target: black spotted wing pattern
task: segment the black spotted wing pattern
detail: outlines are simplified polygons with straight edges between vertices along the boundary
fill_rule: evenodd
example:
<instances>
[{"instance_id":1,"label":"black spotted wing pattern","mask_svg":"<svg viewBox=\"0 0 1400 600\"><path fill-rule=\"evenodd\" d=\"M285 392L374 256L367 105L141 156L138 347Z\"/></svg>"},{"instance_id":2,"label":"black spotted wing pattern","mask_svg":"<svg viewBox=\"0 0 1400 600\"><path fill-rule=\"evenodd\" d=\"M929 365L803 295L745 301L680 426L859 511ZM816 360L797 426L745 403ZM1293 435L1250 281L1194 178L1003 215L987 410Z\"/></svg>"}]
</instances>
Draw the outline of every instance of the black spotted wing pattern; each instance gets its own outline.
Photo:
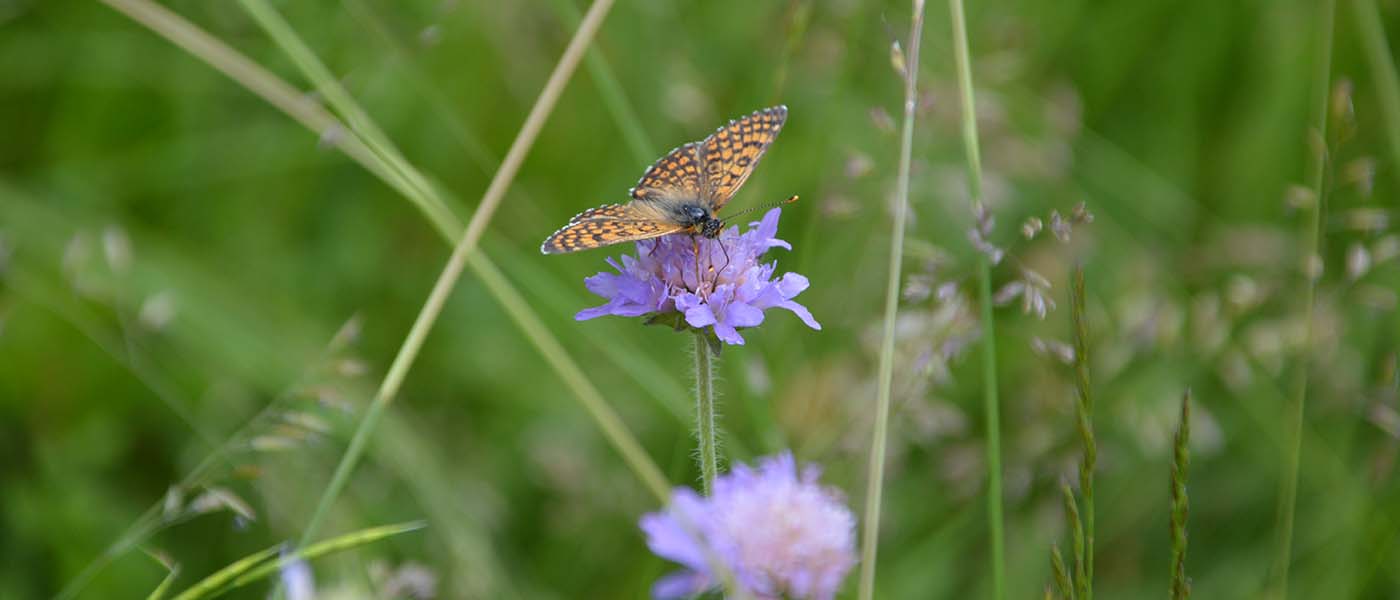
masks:
<instances>
[{"instance_id":1,"label":"black spotted wing pattern","mask_svg":"<svg viewBox=\"0 0 1400 600\"><path fill-rule=\"evenodd\" d=\"M786 106L777 106L758 111L730 122L702 141L687 144L674 149L651 166L630 193L633 200L629 203L608 205L586 210L572 218L569 223L546 239L540 248L544 254L566 253L624 242L646 239L688 230L688 225L679 221L677 208L689 204L705 205L713 215L729 201L752 173L759 160L780 131L787 117Z\"/></svg>"},{"instance_id":2,"label":"black spotted wing pattern","mask_svg":"<svg viewBox=\"0 0 1400 600\"><path fill-rule=\"evenodd\" d=\"M729 201L752 173L763 155L782 129L787 116L787 108L781 105L754 112L747 116L732 121L708 137L701 143L700 158L704 168L704 186L705 198L709 201L711 210L716 212Z\"/></svg>"},{"instance_id":3,"label":"black spotted wing pattern","mask_svg":"<svg viewBox=\"0 0 1400 600\"><path fill-rule=\"evenodd\" d=\"M680 231L681 225L657 218L657 213L629 203L609 205L589 209L577 215L565 226L547 238L540 248L544 254L559 254L595 248L618 243L652 238Z\"/></svg>"}]
</instances>

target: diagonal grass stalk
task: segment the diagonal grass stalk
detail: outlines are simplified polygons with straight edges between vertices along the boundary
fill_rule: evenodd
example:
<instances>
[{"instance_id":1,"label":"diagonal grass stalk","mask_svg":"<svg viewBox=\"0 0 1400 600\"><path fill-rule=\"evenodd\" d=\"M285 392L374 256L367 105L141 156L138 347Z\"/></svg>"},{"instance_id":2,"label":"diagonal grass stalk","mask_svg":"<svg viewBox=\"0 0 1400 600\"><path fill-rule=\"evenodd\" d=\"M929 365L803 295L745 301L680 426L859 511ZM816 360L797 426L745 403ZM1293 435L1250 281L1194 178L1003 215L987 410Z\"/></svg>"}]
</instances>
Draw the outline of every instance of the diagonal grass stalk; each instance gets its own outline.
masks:
<instances>
[{"instance_id":1,"label":"diagonal grass stalk","mask_svg":"<svg viewBox=\"0 0 1400 600\"><path fill-rule=\"evenodd\" d=\"M987 498L990 538L993 596L997 600L1004 598L1004 548L999 408L997 380L995 333L991 288L990 259L979 251L977 273L979 302L981 307L983 400L986 426L986 463L988 483ZM961 100L963 135L969 188L975 214L982 214L985 209L982 203L982 179L974 93L971 72L966 22L962 0L949 0L958 82Z\"/></svg>"},{"instance_id":2,"label":"diagonal grass stalk","mask_svg":"<svg viewBox=\"0 0 1400 600\"><path fill-rule=\"evenodd\" d=\"M422 175L407 162L382 131L337 80L288 23L264 0L241 0L242 5L248 13L316 87L330 105L340 112L343 119L380 160L399 175L423 197L436 197L436 193ZM446 205L431 207L435 210L446 210Z\"/></svg>"},{"instance_id":3,"label":"diagonal grass stalk","mask_svg":"<svg viewBox=\"0 0 1400 600\"><path fill-rule=\"evenodd\" d=\"M1385 122L1385 129L1390 146L1394 172L1400 177L1400 78L1386 36L1381 15L1374 0L1352 0L1357 27L1380 99L1380 109Z\"/></svg>"},{"instance_id":4,"label":"diagonal grass stalk","mask_svg":"<svg viewBox=\"0 0 1400 600\"><path fill-rule=\"evenodd\" d=\"M908 41L909 53L906 58L904 107L896 193L896 204L892 227L886 294L883 318L883 331L879 362L876 414L870 452L861 547L859 597L863 600L874 598L874 583L880 520L881 502L890 409L895 330L909 196L909 185L915 112L917 104L917 79L924 10L924 0L913 0L911 29Z\"/></svg>"},{"instance_id":5,"label":"diagonal grass stalk","mask_svg":"<svg viewBox=\"0 0 1400 600\"><path fill-rule=\"evenodd\" d=\"M663 502L668 498L669 486L661 471L647 455L600 393L519 293L484 254L475 253L466 262L486 285L487 289L556 372L646 487ZM191 23L149 0L103 0L110 6L145 26L236 81L317 134L344 128L339 120L299 91ZM427 208L432 204L444 206L436 196L425 196L386 165L355 135L331 138L347 155L419 207L442 237L451 243L461 237L462 225L448 212Z\"/></svg>"},{"instance_id":6,"label":"diagonal grass stalk","mask_svg":"<svg viewBox=\"0 0 1400 600\"><path fill-rule=\"evenodd\" d=\"M1308 386L1308 372L1311 366L1311 346L1313 338L1313 319L1317 280L1320 276L1323 215L1326 209L1326 175L1329 152L1326 139L1334 30L1335 0L1327 0L1319 4L1318 34L1319 54L1315 81L1312 132L1316 137L1310 147L1314 153L1308 183L1314 194L1314 200L1307 214L1303 257L1301 269L1305 279L1303 317L1305 323L1303 342L1297 361L1292 389L1293 397L1289 408L1290 418L1283 475L1281 481L1276 526L1278 537L1271 578L1272 597L1286 598L1294 527L1305 402Z\"/></svg>"},{"instance_id":7,"label":"diagonal grass stalk","mask_svg":"<svg viewBox=\"0 0 1400 600\"><path fill-rule=\"evenodd\" d=\"M637 116L620 83L605 59L600 48L594 47L587 52L585 66L588 70L608 111L621 130L624 138L635 159L640 163L645 164L657 156L654 146ZM551 0L550 5L568 26L576 28L580 25L580 16L572 0Z\"/></svg>"},{"instance_id":8,"label":"diagonal grass stalk","mask_svg":"<svg viewBox=\"0 0 1400 600\"><path fill-rule=\"evenodd\" d=\"M534 142L610 8L614 0L596 0L573 36L538 97L468 224L394 359L373 401L363 417L303 533L300 543L303 547L314 539L334 502L346 485L385 409L391 403L436 321L486 227ZM343 113L354 130L392 170L398 171L420 195L431 197L436 195L426 180L406 163L381 132L291 28L264 0L242 0L242 4L334 106Z\"/></svg>"}]
</instances>

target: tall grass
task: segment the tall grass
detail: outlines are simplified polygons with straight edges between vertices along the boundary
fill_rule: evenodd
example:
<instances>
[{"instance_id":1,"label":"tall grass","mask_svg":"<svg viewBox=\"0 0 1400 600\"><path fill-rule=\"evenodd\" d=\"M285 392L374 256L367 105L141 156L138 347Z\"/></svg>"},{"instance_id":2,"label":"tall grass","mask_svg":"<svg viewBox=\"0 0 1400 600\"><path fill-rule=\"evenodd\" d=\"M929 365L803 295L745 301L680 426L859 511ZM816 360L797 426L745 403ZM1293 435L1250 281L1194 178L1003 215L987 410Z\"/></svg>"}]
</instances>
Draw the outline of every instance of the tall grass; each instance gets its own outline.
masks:
<instances>
[{"instance_id":1,"label":"tall grass","mask_svg":"<svg viewBox=\"0 0 1400 600\"><path fill-rule=\"evenodd\" d=\"M1190 411L1191 394L1189 388L1183 395L1178 429L1174 438L1173 455L1170 477L1171 508L1170 513L1171 563L1170 572L1170 591L1169 595L1172 600L1186 600L1190 595L1190 584L1186 575L1185 562L1187 547L1187 521L1189 514L1189 504L1186 486L1189 477Z\"/></svg>"},{"instance_id":2,"label":"tall grass","mask_svg":"<svg viewBox=\"0 0 1400 600\"><path fill-rule=\"evenodd\" d=\"M1092 599L1093 591L1095 532L1094 477L1097 461L1097 449L1093 424L1093 396L1089 373L1090 358L1086 317L1086 302L1083 265L1076 265L1071 274L1071 318L1073 327L1075 384L1077 392L1076 421L1082 444L1082 459L1079 470L1080 493L1083 499L1084 535L1083 553L1077 555L1078 597L1084 600Z\"/></svg>"},{"instance_id":3,"label":"tall grass","mask_svg":"<svg viewBox=\"0 0 1400 600\"><path fill-rule=\"evenodd\" d=\"M466 261L491 294L564 382L613 446L646 487L664 502L670 485L601 394L515 288L488 257L478 252L467 257ZM168 10L147 0L103 0L110 6L149 28L236 81L317 134L347 129L338 119L285 82L191 23ZM333 137L333 142L349 156L419 207L438 232L449 241L463 239L462 226L450 213L435 208L446 206L435 189L414 186L394 170L356 135Z\"/></svg>"},{"instance_id":4,"label":"tall grass","mask_svg":"<svg viewBox=\"0 0 1400 600\"><path fill-rule=\"evenodd\" d=\"M909 196L909 186L915 113L918 101L917 79L924 13L924 0L913 0L910 33L907 41L908 53L904 61L904 101L895 205L891 236L883 318L883 329L877 378L876 413L869 457L869 470L865 499L864 528L862 532L859 598L869 600L874 597L875 572L880 523L881 502L890 409L896 323Z\"/></svg>"},{"instance_id":5,"label":"tall grass","mask_svg":"<svg viewBox=\"0 0 1400 600\"><path fill-rule=\"evenodd\" d=\"M1384 120L1385 130L1390 147L1393 172L1400 176L1400 78L1384 29L1384 22L1374 0L1352 0L1355 20L1380 100L1379 105Z\"/></svg>"},{"instance_id":6,"label":"tall grass","mask_svg":"<svg viewBox=\"0 0 1400 600\"><path fill-rule=\"evenodd\" d=\"M978 294L981 313L982 341L981 361L983 406L986 431L987 508L988 512L990 558L992 574L993 598L999 600L1005 596L1005 577L1000 428L996 354L996 339L991 288L990 258L984 253L977 252L977 276ZM966 157L967 180L973 212L980 217L986 210L982 198L982 173L977 124L975 94L972 78L966 20L962 0L949 0L961 110L962 133Z\"/></svg>"},{"instance_id":7,"label":"tall grass","mask_svg":"<svg viewBox=\"0 0 1400 600\"><path fill-rule=\"evenodd\" d=\"M1331 66L1334 34L1335 0L1319 2L1317 69L1313 83L1314 103L1309 139L1312 162L1308 178L1313 199L1306 213L1301 270L1304 280L1302 317L1304 321L1304 336L1295 367L1285 451L1283 475L1281 479L1276 525L1278 538L1272 571L1271 595L1277 598L1287 598L1289 572L1292 559L1292 546L1309 370L1312 366L1312 348L1317 280L1321 277L1323 233L1322 229L1328 196L1326 177L1329 155L1327 136L1328 106L1331 93Z\"/></svg>"},{"instance_id":8,"label":"tall grass","mask_svg":"<svg viewBox=\"0 0 1400 600\"><path fill-rule=\"evenodd\" d=\"M314 539L335 501L347 483L384 411L394 398L482 235L567 83L612 5L612 0L596 0L566 48L512 144L418 315L372 402L362 419L304 531L300 543L304 546ZM344 90L287 23L263 0L241 0L244 7L348 121L352 128L390 169L399 172L418 193L426 197L436 197L431 185L407 163L367 115Z\"/></svg>"}]
</instances>

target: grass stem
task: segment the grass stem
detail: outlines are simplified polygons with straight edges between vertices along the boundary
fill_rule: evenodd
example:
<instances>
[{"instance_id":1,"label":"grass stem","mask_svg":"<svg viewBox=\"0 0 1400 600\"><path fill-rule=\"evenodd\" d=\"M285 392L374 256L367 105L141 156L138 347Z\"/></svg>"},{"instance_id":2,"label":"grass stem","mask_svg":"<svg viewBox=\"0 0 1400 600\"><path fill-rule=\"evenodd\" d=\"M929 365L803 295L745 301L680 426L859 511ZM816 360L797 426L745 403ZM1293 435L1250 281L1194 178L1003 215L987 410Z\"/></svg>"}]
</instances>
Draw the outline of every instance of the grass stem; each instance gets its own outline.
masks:
<instances>
[{"instance_id":1,"label":"grass stem","mask_svg":"<svg viewBox=\"0 0 1400 600\"><path fill-rule=\"evenodd\" d=\"M483 196L482 200L434 285L349 444L303 532L300 543L303 547L314 539L330 508L345 486L382 414L394 398L460 276L496 208L504 196L553 108L612 4L614 0L596 0L563 53ZM356 132L370 147L381 146L378 156L403 175L418 193L425 196L435 195L430 185L391 150L386 138L343 90L279 15L263 0L243 0L244 5L332 102L341 109Z\"/></svg>"},{"instance_id":2,"label":"grass stem","mask_svg":"<svg viewBox=\"0 0 1400 600\"><path fill-rule=\"evenodd\" d=\"M1306 217L1301 270L1305 279L1303 317L1305 334L1294 371L1288 435L1285 448L1284 469L1280 487L1277 527L1278 539L1272 572L1271 597L1287 598L1288 577L1292 554L1292 546L1302 441L1302 432L1313 336L1313 318L1317 281L1320 276L1323 215L1326 209L1326 190L1325 180L1329 151L1327 147L1327 125L1334 29L1335 0L1327 0L1319 4L1321 12L1318 21L1319 54L1315 82L1312 133L1310 147L1314 153L1308 183L1314 193L1314 200Z\"/></svg>"},{"instance_id":3,"label":"grass stem","mask_svg":"<svg viewBox=\"0 0 1400 600\"><path fill-rule=\"evenodd\" d=\"M888 424L890 410L894 352L894 342L908 205L913 133L917 102L917 79L924 12L924 0L913 0L912 19L908 41L909 54L906 58L904 105L897 183L895 214L893 219L886 293L883 317L883 331L879 362L876 414L869 458L869 471L865 500L864 528L862 532L859 598L869 600L874 597L874 584Z\"/></svg>"},{"instance_id":4,"label":"grass stem","mask_svg":"<svg viewBox=\"0 0 1400 600\"><path fill-rule=\"evenodd\" d=\"M1071 276L1071 312L1074 341L1074 366L1077 395L1076 414L1078 428L1083 446L1083 455L1079 470L1080 495L1083 501L1084 541L1084 554L1078 558L1084 566L1082 578L1079 582L1078 597L1084 600L1091 600L1093 595L1095 522L1094 499L1094 474L1097 458L1097 451L1093 425L1093 398L1089 375L1088 335L1085 314L1086 300L1084 282L1084 271L1082 265L1076 265Z\"/></svg>"},{"instance_id":5,"label":"grass stem","mask_svg":"<svg viewBox=\"0 0 1400 600\"><path fill-rule=\"evenodd\" d=\"M1005 580L1000 427L996 361L995 327L991 287L990 258L979 251L977 273L979 302L981 307L983 400L986 428L987 501L990 541L993 599L1000 600L1005 596ZM965 148L968 182L974 214L984 214L981 186L982 182L974 90L971 73L970 56L965 14L962 0L949 0L956 66L961 102L963 139Z\"/></svg>"},{"instance_id":6,"label":"grass stem","mask_svg":"<svg viewBox=\"0 0 1400 600\"><path fill-rule=\"evenodd\" d=\"M1400 177L1400 77L1387 40L1382 18L1374 0L1353 0L1352 4L1359 34L1375 84L1388 141L1391 147L1391 158L1393 162L1393 172Z\"/></svg>"},{"instance_id":7,"label":"grass stem","mask_svg":"<svg viewBox=\"0 0 1400 600\"><path fill-rule=\"evenodd\" d=\"M1171 506L1170 517L1171 549L1170 600L1186 600L1190 595L1190 586L1185 571L1185 559L1187 547L1187 534L1186 527L1189 509L1186 487L1189 471L1190 405L1191 395L1189 388L1183 396L1179 427L1175 435L1173 460L1170 481Z\"/></svg>"},{"instance_id":8,"label":"grass stem","mask_svg":"<svg viewBox=\"0 0 1400 600\"><path fill-rule=\"evenodd\" d=\"M715 396L714 389L713 355L704 334L697 332L694 337L695 384L696 404L696 433L698 440L698 461L701 474L703 494L708 497L711 493L718 473L718 461Z\"/></svg>"},{"instance_id":9,"label":"grass stem","mask_svg":"<svg viewBox=\"0 0 1400 600\"><path fill-rule=\"evenodd\" d=\"M670 487L662 472L650 458L616 413L519 292L484 253L474 253L466 261L495 299L554 370L649 491L661 502L667 502ZM229 46L173 12L149 0L103 0L106 4L156 33L230 78L318 135L331 131L346 129L339 119L301 92ZM435 189L415 187L392 169L355 134L328 138L346 155L415 204L441 236L450 244L462 238L462 224L448 210Z\"/></svg>"}]
</instances>

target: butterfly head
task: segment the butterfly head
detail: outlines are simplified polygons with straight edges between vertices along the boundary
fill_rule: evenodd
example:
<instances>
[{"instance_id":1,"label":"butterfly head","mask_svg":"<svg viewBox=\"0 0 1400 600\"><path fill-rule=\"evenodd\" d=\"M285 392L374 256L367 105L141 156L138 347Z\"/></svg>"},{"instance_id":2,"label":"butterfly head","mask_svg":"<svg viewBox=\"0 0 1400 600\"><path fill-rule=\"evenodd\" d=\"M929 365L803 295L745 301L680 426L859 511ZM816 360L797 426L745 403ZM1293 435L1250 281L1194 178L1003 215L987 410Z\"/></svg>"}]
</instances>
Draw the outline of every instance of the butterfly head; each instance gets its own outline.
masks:
<instances>
[{"instance_id":1,"label":"butterfly head","mask_svg":"<svg viewBox=\"0 0 1400 600\"><path fill-rule=\"evenodd\" d=\"M718 237L723 229L725 224L723 220L711 217L699 225L699 231L703 237L713 239Z\"/></svg>"}]
</instances>

